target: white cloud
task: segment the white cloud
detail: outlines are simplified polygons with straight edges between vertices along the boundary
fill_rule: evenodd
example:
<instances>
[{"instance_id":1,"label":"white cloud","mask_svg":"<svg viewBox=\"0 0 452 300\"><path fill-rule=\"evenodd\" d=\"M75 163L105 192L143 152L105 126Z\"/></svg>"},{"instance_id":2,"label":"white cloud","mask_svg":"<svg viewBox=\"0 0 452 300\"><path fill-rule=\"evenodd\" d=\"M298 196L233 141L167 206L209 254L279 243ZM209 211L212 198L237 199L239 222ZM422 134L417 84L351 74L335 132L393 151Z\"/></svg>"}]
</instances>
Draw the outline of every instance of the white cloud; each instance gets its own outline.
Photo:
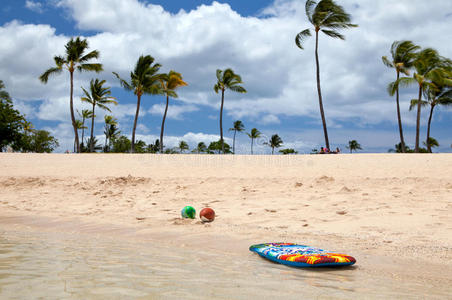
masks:
<instances>
[{"instance_id":1,"label":"white cloud","mask_svg":"<svg viewBox=\"0 0 452 300\"><path fill-rule=\"evenodd\" d=\"M170 119L182 120L183 118L183 114L197 111L200 109L199 108L193 105L169 105L168 108L167 114L167 118ZM163 116L166 104L155 104L149 109L149 113L153 114L154 115Z\"/></svg>"},{"instance_id":2,"label":"white cloud","mask_svg":"<svg viewBox=\"0 0 452 300\"><path fill-rule=\"evenodd\" d=\"M32 11L39 13L43 13L44 11L44 9L42 3L38 2L39 1L26 0L25 5L26 8Z\"/></svg>"},{"instance_id":3,"label":"white cloud","mask_svg":"<svg viewBox=\"0 0 452 300\"><path fill-rule=\"evenodd\" d=\"M90 48L100 50L105 71L102 75L111 85L118 86L110 71L120 72L126 79L140 54L150 54L163 64L163 71L175 70L182 73L189 85L178 91L182 105L169 107L170 118L182 118L184 113L195 111L200 105L219 110L220 95L213 93L216 69L230 67L242 76L248 94L237 94L227 90L225 97L225 114L238 118L247 118L252 121L264 120L268 124L276 124L282 116L303 117L319 123L318 103L315 78L314 38L307 39L304 52L295 46L294 37L299 31L311 27L304 13L304 1L279 0L261 12L266 18L244 17L233 11L229 5L214 2L210 5L202 5L188 12L182 10L175 14L168 13L160 6L132 0L60 0L57 5L67 10L78 28L98 32L89 38ZM344 31L347 41L334 40L325 36L320 36L320 58L322 87L327 123L333 127L352 119L359 128L384 124L396 125L395 100L386 94L386 85L395 78L395 73L381 64L381 56L388 55L391 42L400 39L409 39L425 47L436 47L445 57L452 57L452 44L442 42L452 38L450 34L452 5L449 1L438 1L435 5L422 1L363 0L358 2L346 1L342 3L360 28ZM54 64L52 56L63 53L68 37L56 34L55 29L47 25L30 25L14 21L0 27L0 75L14 98L23 101L44 100L36 114L40 119L67 121L69 78L65 73L50 79L47 85L40 84L38 76ZM401 93L403 123L411 128L414 123L414 114L408 111L408 101L417 95L415 88ZM124 121L135 114L134 103L112 107L114 116ZM74 87L87 86L92 74L76 74ZM162 114L162 105L154 105L148 113ZM30 7L41 3L28 0ZM140 112L140 117L146 115L146 108Z\"/></svg>"}]
</instances>

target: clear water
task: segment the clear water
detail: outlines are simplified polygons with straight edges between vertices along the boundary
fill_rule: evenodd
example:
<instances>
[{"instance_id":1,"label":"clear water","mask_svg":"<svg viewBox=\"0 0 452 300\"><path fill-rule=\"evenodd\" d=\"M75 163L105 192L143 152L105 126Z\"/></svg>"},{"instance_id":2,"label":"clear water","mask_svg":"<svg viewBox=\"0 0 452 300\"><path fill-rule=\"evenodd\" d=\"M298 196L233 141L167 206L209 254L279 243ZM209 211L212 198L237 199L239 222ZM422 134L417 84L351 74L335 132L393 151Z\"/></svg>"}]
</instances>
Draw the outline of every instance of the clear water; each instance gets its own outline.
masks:
<instances>
[{"instance_id":1,"label":"clear water","mask_svg":"<svg viewBox=\"0 0 452 300\"><path fill-rule=\"evenodd\" d=\"M342 269L320 269L314 270L296 269L269 262L250 252L228 255L184 248L173 248L155 243L126 241L105 237L71 234L4 231L0 230L0 299L275 299L275 297L289 299L412 298L417 298L427 292L421 283L406 283L387 278L372 276L360 270L359 266ZM440 298L448 296L432 288L428 295Z\"/></svg>"}]
</instances>

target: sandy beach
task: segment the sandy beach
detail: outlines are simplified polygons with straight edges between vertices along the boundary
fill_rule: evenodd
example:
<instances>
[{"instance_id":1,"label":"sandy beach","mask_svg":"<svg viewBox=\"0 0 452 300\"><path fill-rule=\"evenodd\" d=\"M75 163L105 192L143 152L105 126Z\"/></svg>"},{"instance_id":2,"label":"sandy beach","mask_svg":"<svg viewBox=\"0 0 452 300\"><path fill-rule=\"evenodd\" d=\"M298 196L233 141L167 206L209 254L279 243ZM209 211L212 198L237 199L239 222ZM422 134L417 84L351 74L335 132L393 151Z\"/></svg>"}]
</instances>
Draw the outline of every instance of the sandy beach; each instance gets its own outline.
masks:
<instances>
[{"instance_id":1,"label":"sandy beach","mask_svg":"<svg viewBox=\"0 0 452 300\"><path fill-rule=\"evenodd\" d=\"M248 250L249 245L265 242L295 242L344 252L355 257L358 263L349 272L362 275L369 284L374 280L382 282L410 282L417 286L409 294L420 296L427 290L435 291L440 298L452 292L452 154L419 155L379 154L271 156L173 155L57 154L8 154L0 153L0 224L4 232L38 232L81 233L110 236L118 240L158 241L168 246L223 253L226 245L229 255L246 255L253 259ZM212 207L218 216L214 222L202 224L199 220L182 220L179 211L186 205L191 205L199 211L202 207ZM260 264L265 263L256 257Z\"/></svg>"}]
</instances>

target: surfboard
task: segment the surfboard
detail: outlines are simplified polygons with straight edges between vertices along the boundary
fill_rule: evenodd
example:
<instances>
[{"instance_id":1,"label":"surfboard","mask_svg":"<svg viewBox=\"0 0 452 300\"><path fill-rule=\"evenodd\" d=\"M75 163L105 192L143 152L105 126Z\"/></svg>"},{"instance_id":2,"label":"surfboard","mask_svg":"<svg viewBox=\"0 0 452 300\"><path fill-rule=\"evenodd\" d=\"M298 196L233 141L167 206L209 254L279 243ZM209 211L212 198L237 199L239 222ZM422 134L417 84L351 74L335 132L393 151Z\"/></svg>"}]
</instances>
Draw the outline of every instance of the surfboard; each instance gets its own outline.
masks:
<instances>
[{"instance_id":1,"label":"surfboard","mask_svg":"<svg viewBox=\"0 0 452 300\"><path fill-rule=\"evenodd\" d=\"M266 243L262 244L258 244L250 246L249 250L258 254L264 258L282 264L294 267L319 267L342 266L346 266L353 265L357 260L353 257L345 254L341 254L313 247L291 243Z\"/></svg>"}]
</instances>

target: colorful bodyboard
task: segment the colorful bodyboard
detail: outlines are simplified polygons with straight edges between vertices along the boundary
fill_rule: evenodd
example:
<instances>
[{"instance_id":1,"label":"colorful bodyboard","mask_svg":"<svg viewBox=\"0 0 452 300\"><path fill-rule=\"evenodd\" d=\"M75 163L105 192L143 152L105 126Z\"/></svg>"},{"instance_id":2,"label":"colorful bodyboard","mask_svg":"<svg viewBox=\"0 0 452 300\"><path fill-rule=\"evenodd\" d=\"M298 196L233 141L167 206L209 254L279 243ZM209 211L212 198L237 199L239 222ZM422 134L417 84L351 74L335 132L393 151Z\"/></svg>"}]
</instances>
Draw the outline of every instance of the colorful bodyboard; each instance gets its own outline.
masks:
<instances>
[{"instance_id":1,"label":"colorful bodyboard","mask_svg":"<svg viewBox=\"0 0 452 300\"><path fill-rule=\"evenodd\" d=\"M252 245L249 250L256 253L265 258L278 263L294 267L318 267L341 266L346 266L353 265L356 261L354 257L344 254L340 254L313 247L312 247L290 243L267 243L263 244Z\"/></svg>"}]
</instances>

